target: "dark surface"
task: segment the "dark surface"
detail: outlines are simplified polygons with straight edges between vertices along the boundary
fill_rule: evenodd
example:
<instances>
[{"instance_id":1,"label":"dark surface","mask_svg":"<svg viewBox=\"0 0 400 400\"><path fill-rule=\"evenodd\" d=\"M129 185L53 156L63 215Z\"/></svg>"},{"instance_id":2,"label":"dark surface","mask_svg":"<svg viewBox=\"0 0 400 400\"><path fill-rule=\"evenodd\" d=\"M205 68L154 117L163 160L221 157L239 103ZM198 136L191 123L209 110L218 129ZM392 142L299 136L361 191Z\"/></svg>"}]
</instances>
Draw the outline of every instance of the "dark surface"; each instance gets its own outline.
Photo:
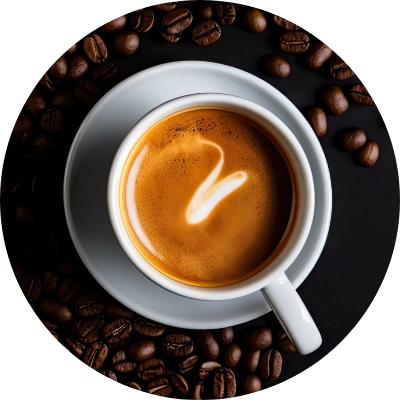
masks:
<instances>
[{"instance_id":1,"label":"dark surface","mask_svg":"<svg viewBox=\"0 0 400 400\"><path fill-rule=\"evenodd\" d=\"M388 131L392 124L395 103L390 96L389 85L393 79L394 53L384 39L384 33L358 24L360 15L343 15L341 10L322 11L322 6L311 11L319 20L313 20L306 9L280 10L281 15L297 15L297 23L304 24L305 30L312 33L309 38L335 39L346 56L353 56L353 64L361 64L361 78L371 88L376 88L377 104L371 107L351 103L348 112L338 117L328 116L328 131L320 141L330 168L333 190L333 216L327 243L313 271L298 290L320 329L324 342L320 349L309 355L285 354L280 385L269 382L264 387L265 391L308 393L343 393L345 383L349 394L358 394L375 389L386 391L394 384L394 375L388 365L395 347L392 342L396 336L394 327L393 284L388 270L398 238L399 175L395 152ZM323 85L334 83L346 90L359 81L357 75L345 81L336 81L322 71L308 71L299 64L299 55L283 53L278 47L279 37L267 8L268 29L259 35L248 32L241 22L240 11L233 25L223 26L221 38L209 47L201 48L183 38L176 44L164 42L155 29L140 36L140 45L135 54L127 58L117 57L120 80L141 70L164 62L191 59L219 62L240 68L269 82L290 99L300 110L318 101L318 92ZM12 374L8 383L22 393L54 394L55 387L63 393L119 393L119 386L104 386L102 377L86 377L94 374L58 346L48 344L47 333L39 329L39 322L32 313L24 313L24 300L15 296L15 282L8 282L7 318L14 326L7 331L8 341L7 348L14 346L13 355L6 363ZM8 120L13 120L25 92L48 66L48 56L60 54L65 40L78 39L81 32L89 32L95 24L103 23L103 15L119 15L119 8L75 12L70 8L52 9L53 21L43 14L39 5L31 9L25 7L21 16L16 8L7 13L13 23L12 31L6 37L11 45L2 50L13 55L7 79L12 85L7 91L10 97L7 107ZM381 156L372 168L359 167L351 154L340 151L335 142L336 133L351 127L363 128L369 138L379 143ZM292 65L290 77L278 80L263 73L258 64L261 57L270 53L285 57ZM388 20L387 11L372 9L363 11L363 20ZM184 5L199 4L192 1L180 1ZM385 125L381 115L385 104ZM22 31L27 37L13 36ZM313 376L300 379L299 374ZM257 325L257 319L248 325Z\"/></svg>"}]
</instances>

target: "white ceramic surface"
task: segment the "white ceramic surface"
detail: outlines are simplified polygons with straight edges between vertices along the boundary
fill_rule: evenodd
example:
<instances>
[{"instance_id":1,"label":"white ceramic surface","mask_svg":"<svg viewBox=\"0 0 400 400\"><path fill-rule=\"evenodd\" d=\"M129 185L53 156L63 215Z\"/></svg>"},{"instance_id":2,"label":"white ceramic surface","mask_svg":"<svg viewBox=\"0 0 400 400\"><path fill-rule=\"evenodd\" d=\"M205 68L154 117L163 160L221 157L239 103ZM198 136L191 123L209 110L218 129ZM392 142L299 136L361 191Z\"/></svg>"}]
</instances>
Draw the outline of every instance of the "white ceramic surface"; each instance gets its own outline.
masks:
<instances>
[{"instance_id":1,"label":"white ceramic surface","mask_svg":"<svg viewBox=\"0 0 400 400\"><path fill-rule=\"evenodd\" d=\"M236 95L252 101L268 109L284 122L295 135L307 156L310 164L316 189L314 218L309 236L301 252L286 273L293 285L298 287L312 270L324 246L329 228L332 204L332 197L329 172L323 152L313 131L302 115L288 99L270 85L252 75L235 68L213 63L194 61L184 61L160 65L141 72L123 81L104 96L91 111L82 124L73 143L66 168L64 186L64 201L67 220L71 235L81 259L98 282L121 302L133 310L149 318L174 326L197 329L212 329L242 323L258 317L270 311L260 291L240 298L222 301L204 301L185 298L170 292L155 284L135 268L118 243L109 220L107 206L107 180L113 158L124 137L141 117L159 104L180 96L196 93L215 92ZM112 289L119 286L118 294Z\"/></svg>"}]
</instances>

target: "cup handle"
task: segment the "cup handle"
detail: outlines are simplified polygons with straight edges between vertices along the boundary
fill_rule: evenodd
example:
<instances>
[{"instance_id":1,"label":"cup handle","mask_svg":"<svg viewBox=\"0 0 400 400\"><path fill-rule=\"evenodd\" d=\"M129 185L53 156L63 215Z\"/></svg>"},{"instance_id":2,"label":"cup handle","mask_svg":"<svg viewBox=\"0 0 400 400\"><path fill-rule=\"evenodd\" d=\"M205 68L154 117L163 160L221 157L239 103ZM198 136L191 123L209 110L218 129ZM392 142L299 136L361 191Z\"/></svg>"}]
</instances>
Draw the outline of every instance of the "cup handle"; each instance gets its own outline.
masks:
<instances>
[{"instance_id":1,"label":"cup handle","mask_svg":"<svg viewBox=\"0 0 400 400\"><path fill-rule=\"evenodd\" d=\"M292 342L299 353L304 355L312 352L318 348L322 343L322 339L319 331L303 302L291 283L284 273L282 276L265 287L261 289L261 291L289 338Z\"/></svg>"}]
</instances>

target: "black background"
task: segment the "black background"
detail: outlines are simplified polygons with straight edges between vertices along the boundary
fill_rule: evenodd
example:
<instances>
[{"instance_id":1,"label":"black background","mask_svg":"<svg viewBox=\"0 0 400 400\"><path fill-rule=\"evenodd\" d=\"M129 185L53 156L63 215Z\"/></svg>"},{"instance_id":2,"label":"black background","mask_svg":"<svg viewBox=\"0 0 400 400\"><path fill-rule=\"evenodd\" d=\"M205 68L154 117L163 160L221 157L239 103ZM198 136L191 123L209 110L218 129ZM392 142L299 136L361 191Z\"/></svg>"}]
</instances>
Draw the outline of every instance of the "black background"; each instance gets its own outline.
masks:
<instances>
[{"instance_id":1,"label":"black background","mask_svg":"<svg viewBox=\"0 0 400 400\"><path fill-rule=\"evenodd\" d=\"M275 391L303 394L360 394L369 393L374 389L385 393L394 387L396 363L394 352L398 340L394 325L397 312L393 304L393 282L389 270L388 277L382 284L375 303L365 310L365 320L354 321L355 329L346 336L338 339L337 346L328 357L313 368L277 387ZM4 84L7 92L7 120L13 120L24 96L24 88L29 89L48 65L48 56L60 54L65 39L79 40L80 32L89 32L92 26L103 22L104 15L119 15L119 7L78 9L76 4L59 3L51 6L37 5L8 5L2 20L8 19L9 28L5 31L2 43ZM344 49L344 54L353 57L353 63L361 65L360 79L368 80L368 86L376 89L377 104L384 104L384 116L386 125L393 128L393 144L400 143L393 122L394 107L393 90L397 86L395 72L395 55L398 50L394 38L394 13L387 9L374 7L362 9L345 10L333 4L329 9L324 2L318 6L308 9L300 4L290 9L280 8L280 15L295 16L297 21L322 38L336 40L338 49ZM6 385L22 395L28 394L55 395L59 392L63 394L92 394L119 393L119 385L104 385L102 377L88 376L88 370L69 354L62 352L57 345L48 345L47 333L40 329L38 320L32 313L24 312L24 302L21 296L17 298L15 281L9 281L6 304L6 319L8 327L2 324L7 336L5 347L13 355L6 360L7 376Z\"/></svg>"}]
</instances>

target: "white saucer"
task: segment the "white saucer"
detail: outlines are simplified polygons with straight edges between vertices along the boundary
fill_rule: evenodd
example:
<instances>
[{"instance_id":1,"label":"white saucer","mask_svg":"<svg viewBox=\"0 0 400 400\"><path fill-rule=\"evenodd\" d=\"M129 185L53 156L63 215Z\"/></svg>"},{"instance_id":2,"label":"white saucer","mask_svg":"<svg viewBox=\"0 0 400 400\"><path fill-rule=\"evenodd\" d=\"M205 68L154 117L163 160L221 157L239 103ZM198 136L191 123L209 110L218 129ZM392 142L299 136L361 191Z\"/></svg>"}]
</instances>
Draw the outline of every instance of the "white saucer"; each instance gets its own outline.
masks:
<instances>
[{"instance_id":1,"label":"white saucer","mask_svg":"<svg viewBox=\"0 0 400 400\"><path fill-rule=\"evenodd\" d=\"M185 298L170 292L155 284L135 268L117 241L110 223L107 206L107 182L112 161L121 142L132 127L144 114L165 101L188 94L212 92L236 95L252 101L268 109L284 122L295 135L306 153L312 170L315 188L315 212L311 231L304 247L295 261L285 272L296 288L303 282L314 266L322 251L328 233L331 215L332 199L330 176L325 157L316 136L303 116L289 100L269 84L250 74L238 69L219 64L199 61L180 61L161 65L148 69L128 78L109 91L93 108L83 122L72 145L66 167L64 183L64 203L67 221L73 242L84 264L99 283L120 302L141 315L168 325L194 329L212 329L244 323L271 311L260 291L231 301L204 301Z\"/></svg>"}]
</instances>

